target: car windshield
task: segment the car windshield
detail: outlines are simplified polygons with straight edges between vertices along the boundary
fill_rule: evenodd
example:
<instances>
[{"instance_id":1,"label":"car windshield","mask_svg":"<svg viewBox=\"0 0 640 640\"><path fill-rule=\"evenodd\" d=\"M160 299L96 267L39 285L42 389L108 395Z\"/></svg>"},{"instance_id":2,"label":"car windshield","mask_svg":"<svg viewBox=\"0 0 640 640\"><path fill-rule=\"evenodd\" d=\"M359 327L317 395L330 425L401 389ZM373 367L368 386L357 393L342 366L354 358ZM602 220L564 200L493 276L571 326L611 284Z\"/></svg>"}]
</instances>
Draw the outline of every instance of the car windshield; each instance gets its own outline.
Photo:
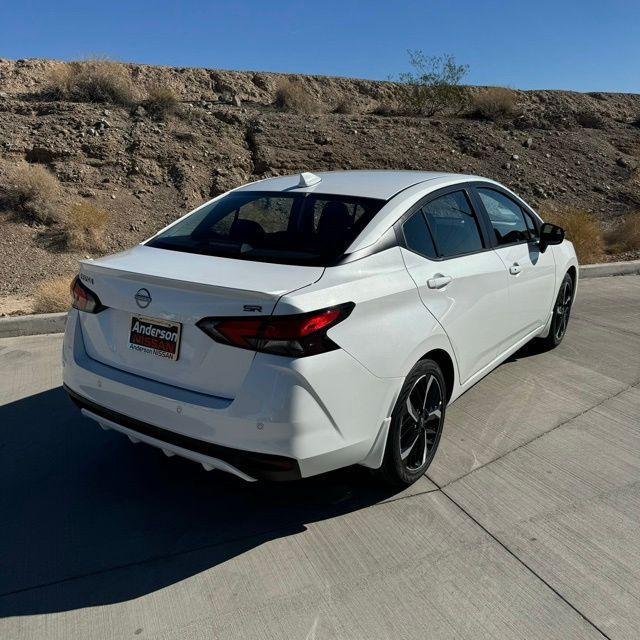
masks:
<instances>
[{"instance_id":1,"label":"car windshield","mask_svg":"<svg viewBox=\"0 0 640 640\"><path fill-rule=\"evenodd\" d=\"M386 202L376 199L311 193L307 194L274 192L238 191L233 192L195 212L150 240L147 246L184 252L249 260L304 265L326 265L340 257L356 237Z\"/></svg>"}]
</instances>

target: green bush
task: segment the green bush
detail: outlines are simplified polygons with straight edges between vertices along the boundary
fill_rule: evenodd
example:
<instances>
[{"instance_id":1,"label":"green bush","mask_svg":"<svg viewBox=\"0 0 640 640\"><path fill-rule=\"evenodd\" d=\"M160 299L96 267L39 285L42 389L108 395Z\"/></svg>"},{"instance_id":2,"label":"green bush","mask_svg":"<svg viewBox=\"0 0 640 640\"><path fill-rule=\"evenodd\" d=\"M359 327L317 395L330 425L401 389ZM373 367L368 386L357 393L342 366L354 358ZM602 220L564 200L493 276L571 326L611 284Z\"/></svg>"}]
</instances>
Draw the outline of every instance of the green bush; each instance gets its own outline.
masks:
<instances>
[{"instance_id":1,"label":"green bush","mask_svg":"<svg viewBox=\"0 0 640 640\"><path fill-rule=\"evenodd\" d=\"M468 102L466 89L460 85L461 81L468 71L468 66L456 64L453 55L435 56L427 56L421 51L409 51L410 63L414 70L399 75L398 99L403 111L408 114L430 116L446 111L461 112Z\"/></svg>"}]
</instances>

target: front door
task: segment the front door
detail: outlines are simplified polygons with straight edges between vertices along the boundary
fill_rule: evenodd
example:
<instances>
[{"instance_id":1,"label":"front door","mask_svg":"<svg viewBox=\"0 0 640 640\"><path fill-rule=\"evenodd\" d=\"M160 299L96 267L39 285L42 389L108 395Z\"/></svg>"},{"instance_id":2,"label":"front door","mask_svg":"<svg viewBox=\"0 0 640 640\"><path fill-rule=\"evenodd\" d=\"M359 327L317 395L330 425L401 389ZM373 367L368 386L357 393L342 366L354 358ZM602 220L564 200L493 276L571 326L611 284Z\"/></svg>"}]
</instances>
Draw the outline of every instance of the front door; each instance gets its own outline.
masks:
<instances>
[{"instance_id":1,"label":"front door","mask_svg":"<svg viewBox=\"0 0 640 640\"><path fill-rule=\"evenodd\" d=\"M492 188L478 187L476 191L486 212L495 236L495 251L502 261L509 280L509 295L508 318L509 325L508 340L509 344L504 345L505 349L514 344L545 324L551 311L555 282L555 262L552 250L541 252L537 242L537 230L533 217L516 202L505 194Z\"/></svg>"}]
</instances>

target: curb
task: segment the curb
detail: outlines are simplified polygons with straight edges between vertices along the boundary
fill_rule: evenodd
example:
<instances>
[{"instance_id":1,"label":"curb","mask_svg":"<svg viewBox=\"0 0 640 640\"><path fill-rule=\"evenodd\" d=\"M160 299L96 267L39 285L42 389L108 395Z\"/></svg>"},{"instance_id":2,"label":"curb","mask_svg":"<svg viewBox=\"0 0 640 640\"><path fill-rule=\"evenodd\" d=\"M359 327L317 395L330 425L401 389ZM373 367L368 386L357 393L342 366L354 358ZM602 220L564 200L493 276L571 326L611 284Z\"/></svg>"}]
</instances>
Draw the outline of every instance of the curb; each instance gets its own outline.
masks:
<instances>
[{"instance_id":1,"label":"curb","mask_svg":"<svg viewBox=\"0 0 640 640\"><path fill-rule=\"evenodd\" d=\"M640 260L634 260L636 261L616 262L580 266L580 278L590 278L624 275L640 275Z\"/></svg>"},{"instance_id":2,"label":"curb","mask_svg":"<svg viewBox=\"0 0 640 640\"><path fill-rule=\"evenodd\" d=\"M62 313L40 314L0 318L0 338L43 334L60 333L64 332L67 316L67 312Z\"/></svg>"},{"instance_id":3,"label":"curb","mask_svg":"<svg viewBox=\"0 0 640 640\"><path fill-rule=\"evenodd\" d=\"M55 313L51 314L43 314L0 318L0 338L45 334L60 333L64 332L67 313ZM640 260L634 261L606 263L580 266L580 278L592 278L625 275L640 275Z\"/></svg>"}]
</instances>

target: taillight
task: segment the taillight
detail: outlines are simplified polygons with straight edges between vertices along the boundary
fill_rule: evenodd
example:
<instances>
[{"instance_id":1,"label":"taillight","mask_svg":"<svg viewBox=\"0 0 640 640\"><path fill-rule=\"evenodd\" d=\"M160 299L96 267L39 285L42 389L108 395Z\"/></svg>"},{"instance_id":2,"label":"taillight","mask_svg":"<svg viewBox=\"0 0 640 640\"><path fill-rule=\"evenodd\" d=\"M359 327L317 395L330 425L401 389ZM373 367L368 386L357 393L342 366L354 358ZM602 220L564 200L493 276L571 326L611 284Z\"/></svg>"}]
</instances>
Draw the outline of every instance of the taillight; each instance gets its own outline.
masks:
<instances>
[{"instance_id":1,"label":"taillight","mask_svg":"<svg viewBox=\"0 0 640 640\"><path fill-rule=\"evenodd\" d=\"M70 287L72 298L72 306L76 309L89 313L97 313L105 309L106 307L102 305L97 295L93 292L81 282L78 276L72 282Z\"/></svg>"},{"instance_id":2,"label":"taillight","mask_svg":"<svg viewBox=\"0 0 640 640\"><path fill-rule=\"evenodd\" d=\"M291 315L259 317L221 318L204 318L197 323L198 327L217 342L255 351L263 352L292 357L303 357L330 351L339 348L327 335L328 330L349 316L355 305L351 302L309 313Z\"/></svg>"}]
</instances>

